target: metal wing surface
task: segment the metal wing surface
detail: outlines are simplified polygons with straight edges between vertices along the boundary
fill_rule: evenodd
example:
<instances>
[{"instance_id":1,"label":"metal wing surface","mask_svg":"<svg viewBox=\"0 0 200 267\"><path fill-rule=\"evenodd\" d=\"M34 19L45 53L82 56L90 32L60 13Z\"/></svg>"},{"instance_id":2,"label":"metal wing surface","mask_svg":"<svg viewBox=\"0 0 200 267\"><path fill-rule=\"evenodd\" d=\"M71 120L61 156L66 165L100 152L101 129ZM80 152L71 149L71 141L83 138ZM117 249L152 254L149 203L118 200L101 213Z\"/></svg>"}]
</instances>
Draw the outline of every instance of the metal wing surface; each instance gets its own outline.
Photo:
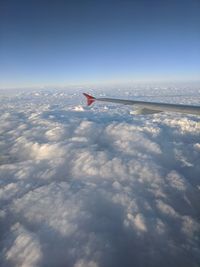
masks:
<instances>
[{"instance_id":1,"label":"metal wing surface","mask_svg":"<svg viewBox=\"0 0 200 267\"><path fill-rule=\"evenodd\" d=\"M110 98L96 98L90 95L84 93L85 97L86 95L88 105L90 105L95 101L108 102L120 104L129 105L134 105L139 110L137 114L150 114L162 112L175 112L189 114L200 115L200 106L189 105L177 104L162 103L156 102L139 101L133 100L129 100Z\"/></svg>"}]
</instances>

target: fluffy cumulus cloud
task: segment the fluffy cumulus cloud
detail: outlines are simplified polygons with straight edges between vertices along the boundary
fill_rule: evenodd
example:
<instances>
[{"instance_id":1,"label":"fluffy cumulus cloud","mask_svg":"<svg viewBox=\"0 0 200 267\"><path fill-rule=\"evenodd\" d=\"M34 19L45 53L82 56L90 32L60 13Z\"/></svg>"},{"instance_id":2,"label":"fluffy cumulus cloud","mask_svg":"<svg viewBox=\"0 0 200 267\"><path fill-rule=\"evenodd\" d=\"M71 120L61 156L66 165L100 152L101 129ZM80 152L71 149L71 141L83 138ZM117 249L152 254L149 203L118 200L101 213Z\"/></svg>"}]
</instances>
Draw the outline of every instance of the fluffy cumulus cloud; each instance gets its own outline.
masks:
<instances>
[{"instance_id":1,"label":"fluffy cumulus cloud","mask_svg":"<svg viewBox=\"0 0 200 267\"><path fill-rule=\"evenodd\" d=\"M20 266L27 267L35 266L100 267L134 266L141 267L170 266L195 267L200 265L200 126L199 118L195 116L165 113L145 116L141 115L137 116L131 114L131 108L111 105L97 104L90 108L85 107L81 95L72 91L41 90L36 92L30 91L0 97L0 219L0 265L4 267ZM153 89L158 100L188 103L198 102L200 97L197 90L186 91L181 95L179 89L173 88L170 92L175 95L167 100L168 90ZM138 97L141 91L144 95L140 97L146 101L149 92L149 99L153 98L151 90L108 91L106 94L130 97ZM100 95L103 93L97 90L96 94Z\"/></svg>"}]
</instances>

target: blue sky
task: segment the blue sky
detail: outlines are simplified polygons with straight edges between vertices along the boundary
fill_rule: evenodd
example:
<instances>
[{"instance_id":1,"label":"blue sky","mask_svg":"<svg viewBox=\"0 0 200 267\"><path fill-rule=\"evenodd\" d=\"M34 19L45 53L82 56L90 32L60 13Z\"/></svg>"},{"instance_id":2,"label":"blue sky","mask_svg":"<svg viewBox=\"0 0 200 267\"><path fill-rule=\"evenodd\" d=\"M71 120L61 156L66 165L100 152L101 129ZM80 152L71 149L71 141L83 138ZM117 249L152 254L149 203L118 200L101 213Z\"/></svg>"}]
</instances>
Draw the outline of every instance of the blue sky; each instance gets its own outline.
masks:
<instances>
[{"instance_id":1,"label":"blue sky","mask_svg":"<svg viewBox=\"0 0 200 267\"><path fill-rule=\"evenodd\" d=\"M131 81L193 81L197 80L200 73L200 2L196 0L178 0L158 1L154 0L112 1L49 1L42 0L28 1L18 1L2 0L0 6L0 35L1 39L0 46L0 88L8 87L58 85L93 83L112 81L122 82Z\"/></svg>"}]
</instances>

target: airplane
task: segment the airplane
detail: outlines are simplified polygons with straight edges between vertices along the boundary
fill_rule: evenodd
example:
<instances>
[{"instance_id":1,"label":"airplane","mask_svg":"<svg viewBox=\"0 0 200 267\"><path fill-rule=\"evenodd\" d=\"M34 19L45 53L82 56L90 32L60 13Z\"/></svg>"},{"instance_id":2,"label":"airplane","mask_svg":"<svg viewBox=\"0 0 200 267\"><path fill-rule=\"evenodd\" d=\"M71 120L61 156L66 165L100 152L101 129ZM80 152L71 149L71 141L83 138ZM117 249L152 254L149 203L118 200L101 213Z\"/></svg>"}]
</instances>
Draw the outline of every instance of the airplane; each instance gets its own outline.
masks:
<instances>
[{"instance_id":1,"label":"airplane","mask_svg":"<svg viewBox=\"0 0 200 267\"><path fill-rule=\"evenodd\" d=\"M135 114L151 114L163 112L176 112L180 113L189 114L200 115L200 106L189 105L177 104L161 103L155 102L139 101L133 100L129 100L110 98L96 98L86 93L83 93L87 100L87 105L90 106L93 102L97 101L110 102L120 104L129 105L133 105L137 107L138 109Z\"/></svg>"}]
</instances>

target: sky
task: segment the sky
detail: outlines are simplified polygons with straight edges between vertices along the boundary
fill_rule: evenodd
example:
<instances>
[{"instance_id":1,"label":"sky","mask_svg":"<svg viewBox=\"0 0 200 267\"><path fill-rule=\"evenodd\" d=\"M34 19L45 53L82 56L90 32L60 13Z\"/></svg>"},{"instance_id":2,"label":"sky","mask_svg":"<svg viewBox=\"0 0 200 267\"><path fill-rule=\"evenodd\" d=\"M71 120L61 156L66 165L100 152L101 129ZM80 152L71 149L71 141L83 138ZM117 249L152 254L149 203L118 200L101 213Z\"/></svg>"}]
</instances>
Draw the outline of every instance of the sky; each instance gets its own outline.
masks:
<instances>
[{"instance_id":1,"label":"sky","mask_svg":"<svg viewBox=\"0 0 200 267\"><path fill-rule=\"evenodd\" d=\"M173 0L164 1L152 0L114 1L110 0L104 1L61 1L31 0L27 1L1 0L0 6L0 88L35 86L78 84L105 82L164 81L194 81L199 80L200 66L200 2L196 0Z\"/></svg>"}]
</instances>

